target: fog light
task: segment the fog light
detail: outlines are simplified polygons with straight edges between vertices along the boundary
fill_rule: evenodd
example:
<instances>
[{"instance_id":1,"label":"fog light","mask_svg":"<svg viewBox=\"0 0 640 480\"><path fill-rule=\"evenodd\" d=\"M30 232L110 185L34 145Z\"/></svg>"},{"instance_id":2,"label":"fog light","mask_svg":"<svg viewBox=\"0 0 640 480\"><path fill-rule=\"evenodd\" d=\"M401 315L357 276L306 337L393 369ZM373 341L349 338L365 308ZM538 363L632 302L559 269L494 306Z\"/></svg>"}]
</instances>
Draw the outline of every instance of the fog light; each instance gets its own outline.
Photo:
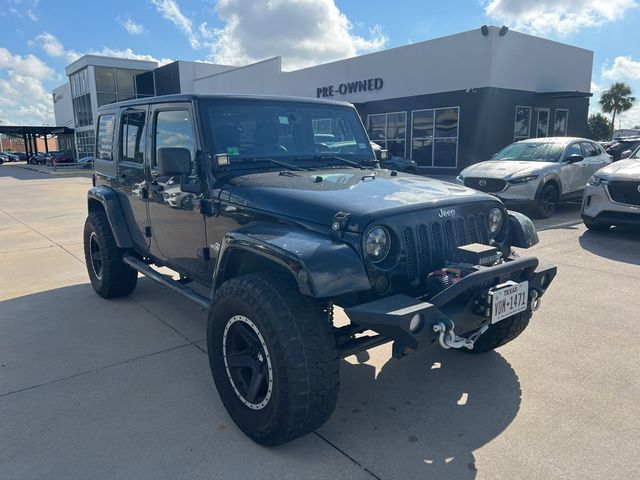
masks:
<instances>
[{"instance_id":1,"label":"fog light","mask_svg":"<svg viewBox=\"0 0 640 480\"><path fill-rule=\"evenodd\" d=\"M410 322L409 329L412 334L416 334L420 332L422 329L424 325L424 318L422 314L421 313L417 313L412 317Z\"/></svg>"}]
</instances>

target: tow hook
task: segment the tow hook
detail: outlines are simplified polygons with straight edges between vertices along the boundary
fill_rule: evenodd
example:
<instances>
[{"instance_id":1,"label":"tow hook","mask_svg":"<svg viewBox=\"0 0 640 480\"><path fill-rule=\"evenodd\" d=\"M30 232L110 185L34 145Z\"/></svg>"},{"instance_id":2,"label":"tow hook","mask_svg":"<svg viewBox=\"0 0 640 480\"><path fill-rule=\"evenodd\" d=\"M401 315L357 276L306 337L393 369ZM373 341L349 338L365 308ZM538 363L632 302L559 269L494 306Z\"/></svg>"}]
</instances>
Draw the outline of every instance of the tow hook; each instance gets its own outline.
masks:
<instances>
[{"instance_id":1,"label":"tow hook","mask_svg":"<svg viewBox=\"0 0 640 480\"><path fill-rule=\"evenodd\" d=\"M470 350L473 349L475 342L489 327L488 325L484 325L476 332L467 338L457 336L454 330L455 326L454 322L451 320L447 320L444 322L439 322L433 325L433 331L439 334L439 338L438 338L440 346L444 349L449 349L453 348L456 349L465 347Z\"/></svg>"},{"instance_id":2,"label":"tow hook","mask_svg":"<svg viewBox=\"0 0 640 480\"><path fill-rule=\"evenodd\" d=\"M530 304L530 308L532 312L534 312L538 310L541 304L541 298L537 290L531 290L529 294Z\"/></svg>"}]
</instances>

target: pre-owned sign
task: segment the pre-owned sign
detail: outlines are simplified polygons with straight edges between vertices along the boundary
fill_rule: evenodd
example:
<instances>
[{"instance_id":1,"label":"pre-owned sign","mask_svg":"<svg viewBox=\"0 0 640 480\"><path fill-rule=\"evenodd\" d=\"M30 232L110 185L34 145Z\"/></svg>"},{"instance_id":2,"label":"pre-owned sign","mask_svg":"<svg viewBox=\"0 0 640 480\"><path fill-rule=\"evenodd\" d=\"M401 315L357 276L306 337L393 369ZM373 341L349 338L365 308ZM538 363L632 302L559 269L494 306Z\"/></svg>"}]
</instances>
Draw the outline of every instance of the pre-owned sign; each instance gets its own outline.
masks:
<instances>
[{"instance_id":1,"label":"pre-owned sign","mask_svg":"<svg viewBox=\"0 0 640 480\"><path fill-rule=\"evenodd\" d=\"M369 79L349 82L341 83L338 85L331 85L317 88L317 98L324 98L333 97L337 95L344 95L361 92L380 90L383 86L384 83L382 78L371 78Z\"/></svg>"}]
</instances>

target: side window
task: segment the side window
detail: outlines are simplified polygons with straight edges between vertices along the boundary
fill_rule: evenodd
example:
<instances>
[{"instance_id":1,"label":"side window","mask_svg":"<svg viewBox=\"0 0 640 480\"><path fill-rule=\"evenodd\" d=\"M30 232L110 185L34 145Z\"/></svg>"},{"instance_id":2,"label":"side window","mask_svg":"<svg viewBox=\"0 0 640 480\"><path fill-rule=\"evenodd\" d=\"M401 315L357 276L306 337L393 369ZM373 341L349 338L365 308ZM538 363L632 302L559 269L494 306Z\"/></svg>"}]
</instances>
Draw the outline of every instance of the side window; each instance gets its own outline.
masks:
<instances>
[{"instance_id":1,"label":"side window","mask_svg":"<svg viewBox=\"0 0 640 480\"><path fill-rule=\"evenodd\" d=\"M145 112L127 112L122 115L121 124L121 138L120 145L121 155L120 160L123 161L142 164L144 160L145 144Z\"/></svg>"},{"instance_id":2,"label":"side window","mask_svg":"<svg viewBox=\"0 0 640 480\"><path fill-rule=\"evenodd\" d=\"M114 135L115 119L115 114L106 114L100 116L98 120L98 130L96 150L96 158L104 160L113 160L113 151L112 153Z\"/></svg>"},{"instance_id":3,"label":"side window","mask_svg":"<svg viewBox=\"0 0 640 480\"><path fill-rule=\"evenodd\" d=\"M580 146L579 143L573 143L568 147L566 152L565 154L565 158L569 157L573 155L584 155Z\"/></svg>"},{"instance_id":4,"label":"side window","mask_svg":"<svg viewBox=\"0 0 640 480\"><path fill-rule=\"evenodd\" d=\"M154 136L155 140L154 165L156 164L158 149L167 147L182 148L189 150L191 156L192 172L194 165L196 145L191 116L188 110L172 110L157 112Z\"/></svg>"},{"instance_id":5,"label":"side window","mask_svg":"<svg viewBox=\"0 0 640 480\"><path fill-rule=\"evenodd\" d=\"M582 150L583 148L585 158L589 157L598 156L599 154L599 148L597 147L593 144L589 142L582 142Z\"/></svg>"}]
</instances>

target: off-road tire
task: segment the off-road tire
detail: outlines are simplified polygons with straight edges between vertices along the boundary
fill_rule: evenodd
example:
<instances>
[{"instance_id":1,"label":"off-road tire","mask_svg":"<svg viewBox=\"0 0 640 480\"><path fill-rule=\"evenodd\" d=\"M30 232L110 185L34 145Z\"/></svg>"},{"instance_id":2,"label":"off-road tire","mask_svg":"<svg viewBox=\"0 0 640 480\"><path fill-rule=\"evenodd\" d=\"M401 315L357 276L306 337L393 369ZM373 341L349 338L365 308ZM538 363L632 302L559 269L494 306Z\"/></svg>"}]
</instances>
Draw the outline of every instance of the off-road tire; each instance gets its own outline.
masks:
<instances>
[{"instance_id":1,"label":"off-road tire","mask_svg":"<svg viewBox=\"0 0 640 480\"><path fill-rule=\"evenodd\" d=\"M275 446L307 434L324 424L335 409L339 388L339 358L328 314L312 301L300 294L296 284L286 276L273 273L258 273L240 276L224 283L216 293L209 313L207 335L208 352L211 370L222 401L231 417L241 430L257 443L268 446ZM266 345L265 355L269 360L273 388L266 404L259 409L251 408L245 404L233 383L225 362L224 337L233 319L243 316L250 320L260 333Z\"/></svg>"},{"instance_id":2,"label":"off-road tire","mask_svg":"<svg viewBox=\"0 0 640 480\"><path fill-rule=\"evenodd\" d=\"M552 183L547 183L542 189L536 198L535 215L539 218L547 218L552 217L555 212L556 214L556 208L560 199L560 193L557 187Z\"/></svg>"},{"instance_id":3,"label":"off-road tire","mask_svg":"<svg viewBox=\"0 0 640 480\"><path fill-rule=\"evenodd\" d=\"M594 231L607 231L610 229L611 225L609 224L587 219L583 218L583 222L588 229Z\"/></svg>"},{"instance_id":4,"label":"off-road tire","mask_svg":"<svg viewBox=\"0 0 640 480\"><path fill-rule=\"evenodd\" d=\"M470 350L465 348L459 350L469 353L484 353L500 347L510 342L519 336L525 329L528 325L532 315L529 309L521 313L508 318L490 326L488 330L477 339L474 345L474 348Z\"/></svg>"},{"instance_id":5,"label":"off-road tire","mask_svg":"<svg viewBox=\"0 0 640 480\"><path fill-rule=\"evenodd\" d=\"M138 272L127 266L122 259L127 250L118 247L106 215L104 211L98 210L89 213L84 228L84 245L85 261L92 286L98 295L104 298L115 298L129 295L136 288ZM97 272L92 262L92 241L99 246L98 256L100 263L101 271Z\"/></svg>"}]
</instances>

